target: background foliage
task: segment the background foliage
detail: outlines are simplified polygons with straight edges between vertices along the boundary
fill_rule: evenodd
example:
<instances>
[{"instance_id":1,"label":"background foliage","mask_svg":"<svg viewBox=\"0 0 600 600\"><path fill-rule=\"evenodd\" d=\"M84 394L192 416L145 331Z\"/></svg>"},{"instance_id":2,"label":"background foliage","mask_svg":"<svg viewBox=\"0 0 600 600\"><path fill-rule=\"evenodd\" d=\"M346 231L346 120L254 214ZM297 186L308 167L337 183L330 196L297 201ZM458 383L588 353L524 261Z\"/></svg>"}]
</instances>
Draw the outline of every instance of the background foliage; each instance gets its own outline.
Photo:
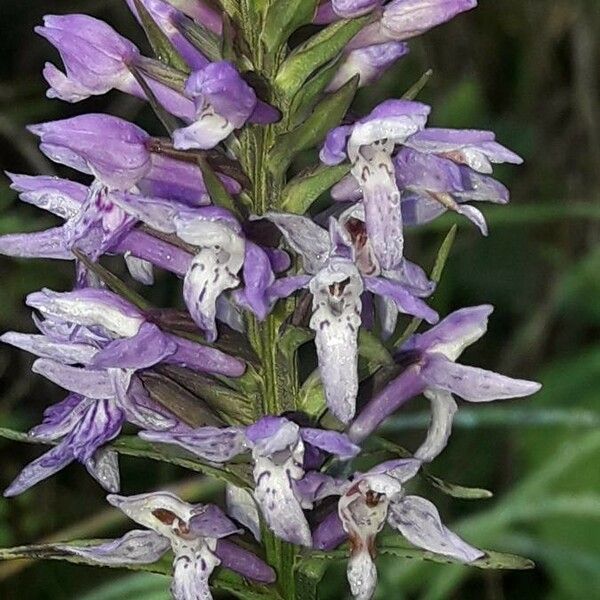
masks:
<instances>
[{"instance_id":1,"label":"background foliage","mask_svg":"<svg viewBox=\"0 0 600 600\"><path fill-rule=\"evenodd\" d=\"M432 469L449 480L494 490L493 499L476 501L434 498L448 522L475 544L532 556L539 565L535 571L512 573L475 572L465 567L404 562L388 557L381 559L381 583L377 598L472 599L499 600L503 598L593 599L600 591L600 241L600 3L596 0L480 0L480 8L412 43L412 54L385 77L376 90L362 90L354 106L360 114L384 96L400 95L429 67L435 72L420 98L434 106L433 125L493 129L501 141L527 158L526 166L500 172L513 193L512 207L498 210L483 207L491 227L490 239L483 239L465 220L443 219L408 239L409 257L430 266L442 236L455 221L460 231L434 304L441 313L487 301L497 306L489 333L464 359L488 368L544 382L545 389L532 399L463 409L450 446ZM22 3L1 0L0 165L11 172L61 173L41 155L23 125L90 111L107 111L138 122L151 131L159 131L151 114L140 102L114 93L73 107L45 99L41 68L53 51L31 31L45 13L86 12L101 17L142 45L135 23L120 0L51 0ZM0 500L0 545L120 534L126 527L120 516L106 508L100 488L76 465L13 501ZM162 577L96 570L54 563L0 563L0 596L4 599L165 600L168 581ZM0 350L0 425L25 430L39 421L43 407L63 396L61 390L29 372L31 359L24 353L4 346ZM70 264L0 259L1 293L0 329L32 330L28 311L22 296L43 286L67 290L72 277ZM189 500L219 499L223 491L214 481L202 481L175 467L125 459L123 463L124 493L135 493L166 485L175 486ZM52 219L17 201L4 180L0 184L0 233L42 229ZM425 423L424 404L415 401L387 426L387 437L400 437L409 447L419 442ZM1 441L0 483L4 488L24 464L39 454L38 448ZM152 291L156 301L166 305L178 302L179 285L165 275ZM325 600L343 599L343 576L334 566L321 591Z\"/></svg>"}]
</instances>

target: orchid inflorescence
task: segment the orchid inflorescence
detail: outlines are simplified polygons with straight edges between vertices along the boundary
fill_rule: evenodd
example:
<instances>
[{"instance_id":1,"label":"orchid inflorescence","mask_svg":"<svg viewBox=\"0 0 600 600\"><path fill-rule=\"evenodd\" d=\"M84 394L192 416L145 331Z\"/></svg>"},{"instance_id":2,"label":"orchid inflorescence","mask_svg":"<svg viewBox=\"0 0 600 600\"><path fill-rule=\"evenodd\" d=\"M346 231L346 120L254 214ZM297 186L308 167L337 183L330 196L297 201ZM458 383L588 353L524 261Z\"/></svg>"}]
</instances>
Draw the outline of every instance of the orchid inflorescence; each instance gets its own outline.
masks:
<instances>
[{"instance_id":1,"label":"orchid inflorescence","mask_svg":"<svg viewBox=\"0 0 600 600\"><path fill-rule=\"evenodd\" d=\"M303 588L293 582L304 561L335 556L324 554L349 541L348 579L354 599L369 600L376 590L376 537L387 524L415 548L463 563L485 564L485 554L445 527L433 503L409 492L411 484L447 446L457 405L454 395L472 403L522 397L535 393L541 386L456 362L463 350L485 334L492 306L465 307L442 319L427 302L439 282L406 258L405 230L429 222L448 211L463 215L487 236L486 218L471 202L508 203L508 190L492 176L493 164L522 162L487 131L427 128L431 108L409 96L385 101L359 119L347 113L357 88L370 85L410 50L406 41L476 6L476 0L222 0L218 3L195 0L127 0L158 57L148 57L104 22L85 15L48 16L36 31L58 48L65 71L48 62L44 69L49 97L73 103L116 89L149 101L169 136L153 136L136 125L110 115L90 114L30 126L47 158L89 177L86 184L49 176L8 175L22 200L58 215L65 223L41 232L0 236L0 253L11 256L75 261L74 290L58 292L45 289L27 296L39 334L5 333L2 340L36 355L32 370L68 391L66 399L50 407L26 439L53 446L21 471L4 495L16 496L78 460L109 494L107 500L142 527L112 541L54 545L55 557L93 564L134 568L157 563L172 553L172 596L178 600L208 599L224 568L239 575L224 588L244 599L259 588L264 598L303 598ZM165 491L121 497L118 455L129 443L171 462L176 459L226 481L226 506L190 504ZM407 401L422 394L431 402L431 423L423 443L414 452L376 453L378 427ZM156 268L181 277L184 309L155 307L99 263L104 255L122 255L132 280L152 287ZM289 169L296 154L320 147L320 165L293 175ZM289 35L310 24L323 28L294 48ZM121 434L126 423L137 428L137 439ZM405 336L403 314L413 318ZM421 319L432 327L416 334Z\"/></svg>"}]
</instances>

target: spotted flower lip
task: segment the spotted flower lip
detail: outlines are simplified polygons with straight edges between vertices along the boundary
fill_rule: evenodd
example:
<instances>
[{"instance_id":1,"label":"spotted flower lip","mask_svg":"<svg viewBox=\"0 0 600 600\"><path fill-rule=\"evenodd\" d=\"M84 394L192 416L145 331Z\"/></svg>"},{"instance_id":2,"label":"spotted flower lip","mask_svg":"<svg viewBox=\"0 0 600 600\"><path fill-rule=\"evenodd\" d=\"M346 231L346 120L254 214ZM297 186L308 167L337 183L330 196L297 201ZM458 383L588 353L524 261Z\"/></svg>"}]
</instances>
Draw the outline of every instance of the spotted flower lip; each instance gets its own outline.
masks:
<instances>
[{"instance_id":1,"label":"spotted flower lip","mask_svg":"<svg viewBox=\"0 0 600 600\"><path fill-rule=\"evenodd\" d=\"M188 126L175 131L173 137L175 147L179 149L210 149L225 139L235 130L240 128L247 122L266 124L278 120L280 115L278 111L258 99L254 91L243 79L235 67L229 61L219 61L193 72L186 82L186 94L195 101L196 115L194 122Z\"/></svg>"},{"instance_id":2,"label":"spotted flower lip","mask_svg":"<svg viewBox=\"0 0 600 600\"><path fill-rule=\"evenodd\" d=\"M149 431L140 432L140 437L150 441L178 445L205 460L218 463L226 462L239 454L250 451L253 459L255 488L253 495L268 525L278 537L295 544L311 546L310 530L302 510L303 506L295 484L304 476L305 444L347 460L356 455L358 449L344 434L311 428L303 428L283 417L267 416L248 427L210 428L201 428L188 433Z\"/></svg>"},{"instance_id":3,"label":"spotted flower lip","mask_svg":"<svg viewBox=\"0 0 600 600\"><path fill-rule=\"evenodd\" d=\"M432 403L432 418L427 437L415 454L417 458L430 463L444 448L450 436L453 416L457 409L453 393L469 402L483 402L524 397L534 394L542 388L539 383L511 378L479 368L461 365L455 362L466 348L484 335L487 329L488 318L493 310L490 304L462 309L452 313L436 326L421 334L416 334L405 343L395 357L400 362L406 354L411 356L413 363L368 403L349 429L349 437L357 443L365 439L388 417L411 398L423 393Z\"/></svg>"},{"instance_id":4,"label":"spotted flower lip","mask_svg":"<svg viewBox=\"0 0 600 600\"><path fill-rule=\"evenodd\" d=\"M410 292L428 280L417 268L407 270L408 278L404 279L400 273L393 274L394 280L382 276L380 266L370 254L364 235L356 237L349 218L331 219L329 233L306 217L281 213L268 213L263 217L272 221L282 232L289 245L302 256L305 270L310 274L279 279L269 288L272 298L285 297L299 289L308 287L313 297L313 312L309 326L314 330L320 372L329 409L341 422L348 423L353 418L358 390L358 333L361 323L362 295L365 290L389 299L399 311L418 315L431 322L437 322L437 313Z\"/></svg>"},{"instance_id":5,"label":"spotted flower lip","mask_svg":"<svg viewBox=\"0 0 600 600\"><path fill-rule=\"evenodd\" d=\"M377 571L373 560L376 550L376 537L387 522L392 528L398 530L409 542L422 549L449 557L461 562L470 563L484 556L483 552L467 543L443 525L437 510L431 502L418 496L407 495L404 486L420 469L421 461L417 459L402 459L383 463L364 473L356 473L351 481L334 480L321 476L321 490L326 489L326 495L340 495L337 515L333 513L315 530L313 538L315 547L325 550L335 548L348 537L351 543L351 552L348 564L347 574L353 597L362 600L370 600L375 590L377 579Z\"/></svg>"},{"instance_id":6,"label":"spotted flower lip","mask_svg":"<svg viewBox=\"0 0 600 600\"><path fill-rule=\"evenodd\" d=\"M131 531L120 538L97 545L81 547L68 544L58 545L62 551L96 563L111 566L126 566L156 563L170 548L174 554L174 572L171 590L174 600L190 600L201 597L208 600L212 598L209 586L209 580L214 569L219 565L236 571L242 575L261 583L271 583L275 581L275 571L258 557L225 538L242 532L216 505L190 504L167 492L157 492L128 497L115 495L107 496L108 501L145 529Z\"/></svg>"}]
</instances>

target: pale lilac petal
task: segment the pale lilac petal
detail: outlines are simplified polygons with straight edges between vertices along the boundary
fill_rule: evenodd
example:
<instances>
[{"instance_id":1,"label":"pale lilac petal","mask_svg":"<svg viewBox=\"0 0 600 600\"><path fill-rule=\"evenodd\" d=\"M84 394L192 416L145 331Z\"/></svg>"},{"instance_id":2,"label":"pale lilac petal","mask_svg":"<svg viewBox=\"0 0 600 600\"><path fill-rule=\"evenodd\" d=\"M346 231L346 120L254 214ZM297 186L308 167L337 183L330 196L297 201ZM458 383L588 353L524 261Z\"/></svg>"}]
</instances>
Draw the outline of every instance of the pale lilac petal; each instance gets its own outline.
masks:
<instances>
[{"instance_id":1,"label":"pale lilac petal","mask_svg":"<svg viewBox=\"0 0 600 600\"><path fill-rule=\"evenodd\" d=\"M276 280L269 289L269 294L272 302L279 299L288 297L297 291L308 287L312 278L310 275L298 275L294 276L286 277Z\"/></svg>"},{"instance_id":2,"label":"pale lilac petal","mask_svg":"<svg viewBox=\"0 0 600 600\"><path fill-rule=\"evenodd\" d=\"M404 351L416 350L427 352L442 354L450 360L456 360L466 348L481 338L487 331L489 317L494 309L492 305L482 305L461 309L452 313L435 326L423 333L412 336L403 347Z\"/></svg>"},{"instance_id":3,"label":"pale lilac petal","mask_svg":"<svg viewBox=\"0 0 600 600\"><path fill-rule=\"evenodd\" d=\"M260 517L257 505L251 493L244 489L228 483L226 486L226 494L225 498L228 515L237 521L249 530L258 542L261 538Z\"/></svg>"},{"instance_id":4,"label":"pale lilac petal","mask_svg":"<svg viewBox=\"0 0 600 600\"><path fill-rule=\"evenodd\" d=\"M345 480L337 479L323 473L314 471L310 471L300 480L295 482L295 489L301 500L303 507L308 509L312 509L314 504L330 496L341 495L347 490L351 483Z\"/></svg>"},{"instance_id":5,"label":"pale lilac petal","mask_svg":"<svg viewBox=\"0 0 600 600\"><path fill-rule=\"evenodd\" d=\"M534 394L541 389L541 384L535 382L510 378L496 373L478 368L461 365L450 361L440 355L430 355L422 369L422 377L427 383L429 387L438 388L449 391L470 402L483 402L524 397Z\"/></svg>"},{"instance_id":6,"label":"pale lilac petal","mask_svg":"<svg viewBox=\"0 0 600 600\"><path fill-rule=\"evenodd\" d=\"M331 261L327 267L319 272L311 282L310 287L313 297L313 314L309 325L316 333L315 341L321 378L325 389L328 407L337 418L346 423L350 421L354 415L358 384L358 334L361 322L360 313L362 308L360 297L363 291L362 279L353 263L342 259Z\"/></svg>"},{"instance_id":7,"label":"pale lilac petal","mask_svg":"<svg viewBox=\"0 0 600 600\"><path fill-rule=\"evenodd\" d=\"M431 389L425 391L424 394L429 400L431 405L431 417L426 439L417 450L414 454L416 458L420 459L425 462L430 462L440 454L446 446L452 430L453 419L458 407L451 394L443 390Z\"/></svg>"},{"instance_id":8,"label":"pale lilac petal","mask_svg":"<svg viewBox=\"0 0 600 600\"><path fill-rule=\"evenodd\" d=\"M44 411L43 423L33 428L29 432L31 436L47 441L51 441L64 437L73 430L87 412L89 407L94 401L88 398L84 398L76 394L71 394L62 401L51 406Z\"/></svg>"},{"instance_id":9,"label":"pale lilac petal","mask_svg":"<svg viewBox=\"0 0 600 600\"><path fill-rule=\"evenodd\" d=\"M397 459L381 463L368 471L367 475L386 475L398 481L403 484L415 477L422 465L422 461L417 457L415 458Z\"/></svg>"},{"instance_id":10,"label":"pale lilac petal","mask_svg":"<svg viewBox=\"0 0 600 600\"><path fill-rule=\"evenodd\" d=\"M120 407L126 415L127 421L142 429L149 429L155 431L169 430L179 425L179 421L165 409L156 403L152 401L143 385L138 377L132 376L127 389L123 389L118 385L116 389L118 396ZM118 370L110 370L114 372Z\"/></svg>"},{"instance_id":11,"label":"pale lilac petal","mask_svg":"<svg viewBox=\"0 0 600 600\"><path fill-rule=\"evenodd\" d=\"M193 548L183 546L175 555L172 583L170 589L173 600L213 600L209 585L209 578L215 568L220 564L220 560L214 553L216 546L216 540L204 540L199 547Z\"/></svg>"},{"instance_id":12,"label":"pale lilac petal","mask_svg":"<svg viewBox=\"0 0 600 600\"><path fill-rule=\"evenodd\" d=\"M85 326L101 326L119 336L130 337L136 335L145 319L141 312L134 306L119 296L107 290L91 288L87 288L69 292L58 293L47 289L27 295L26 304L38 310L46 316L55 317Z\"/></svg>"},{"instance_id":13,"label":"pale lilac petal","mask_svg":"<svg viewBox=\"0 0 600 600\"><path fill-rule=\"evenodd\" d=\"M434 291L436 286L435 282L431 281L425 272L420 266L405 259L403 259L398 268L392 271L386 271L383 275L387 278L396 281L404 286L413 295L424 298L429 297Z\"/></svg>"},{"instance_id":14,"label":"pale lilac petal","mask_svg":"<svg viewBox=\"0 0 600 600\"><path fill-rule=\"evenodd\" d=\"M55 341L43 335L18 333L19 332L8 332L0 336L0 341L17 347L40 357L53 359L64 364L81 364L88 365L98 351L94 346L78 343L66 343L59 341Z\"/></svg>"},{"instance_id":15,"label":"pale lilac petal","mask_svg":"<svg viewBox=\"0 0 600 600\"><path fill-rule=\"evenodd\" d=\"M347 157L346 147L348 137L352 134L353 126L341 126L331 130L327 135L325 142L320 152L320 159L324 164L332 166L342 163Z\"/></svg>"},{"instance_id":16,"label":"pale lilac petal","mask_svg":"<svg viewBox=\"0 0 600 600\"><path fill-rule=\"evenodd\" d=\"M361 448L352 443L346 435L338 432L312 428L301 428L300 433L304 441L324 451L335 455L342 460L348 460L355 457L360 451Z\"/></svg>"},{"instance_id":17,"label":"pale lilac petal","mask_svg":"<svg viewBox=\"0 0 600 600\"><path fill-rule=\"evenodd\" d=\"M72 452L66 444L60 444L26 466L4 492L4 497L11 497L19 495L33 486L63 469L75 459Z\"/></svg>"},{"instance_id":18,"label":"pale lilac petal","mask_svg":"<svg viewBox=\"0 0 600 600\"><path fill-rule=\"evenodd\" d=\"M264 457L269 457L277 453L296 448L300 438L300 429L298 425L283 417L277 417L269 415L261 418L255 423L246 428L245 435L255 454Z\"/></svg>"},{"instance_id":19,"label":"pale lilac petal","mask_svg":"<svg viewBox=\"0 0 600 600\"><path fill-rule=\"evenodd\" d=\"M393 300L400 311L405 314L409 314L423 319L430 323L436 323L439 319L438 314L420 299L412 295L402 284L383 278L378 278L366 277L364 279L366 289L377 295L388 297Z\"/></svg>"},{"instance_id":20,"label":"pale lilac petal","mask_svg":"<svg viewBox=\"0 0 600 600\"><path fill-rule=\"evenodd\" d=\"M382 5L382 0L331 0L331 5L335 13L341 17L346 18L353 18L367 14Z\"/></svg>"},{"instance_id":21,"label":"pale lilac petal","mask_svg":"<svg viewBox=\"0 0 600 600\"><path fill-rule=\"evenodd\" d=\"M356 178L351 173L343 178L331 188L330 193L333 200L340 202L359 202L362 198L362 191Z\"/></svg>"},{"instance_id":22,"label":"pale lilac petal","mask_svg":"<svg viewBox=\"0 0 600 600\"><path fill-rule=\"evenodd\" d=\"M142 530L134 530L129 532L122 537L99 545L79 547L66 544L57 544L58 548L68 553L102 565L111 566L124 566L155 563L170 549L170 544L168 539L152 531Z\"/></svg>"},{"instance_id":23,"label":"pale lilac petal","mask_svg":"<svg viewBox=\"0 0 600 600\"><path fill-rule=\"evenodd\" d=\"M84 463L88 471L104 489L111 493L119 493L120 487L119 457L118 453L107 448L100 448Z\"/></svg>"},{"instance_id":24,"label":"pale lilac petal","mask_svg":"<svg viewBox=\"0 0 600 600\"><path fill-rule=\"evenodd\" d=\"M67 242L67 237L64 226L61 226L38 232L11 234L0 236L0 254L13 257L24 258L43 258L65 260L73 260L74 256L71 251Z\"/></svg>"},{"instance_id":25,"label":"pale lilac petal","mask_svg":"<svg viewBox=\"0 0 600 600\"><path fill-rule=\"evenodd\" d=\"M292 249L302 256L304 269L308 273L314 274L325 265L330 249L330 239L327 231L305 216L291 214L269 212L261 217L269 220L277 226Z\"/></svg>"},{"instance_id":26,"label":"pale lilac petal","mask_svg":"<svg viewBox=\"0 0 600 600\"><path fill-rule=\"evenodd\" d=\"M423 498L416 496L407 496L401 500L391 503L388 518L389 524L396 529L410 542L420 548L439 554L451 557L462 562L468 563L482 557L484 553L468 544L442 524L438 511L432 503Z\"/></svg>"},{"instance_id":27,"label":"pale lilac petal","mask_svg":"<svg viewBox=\"0 0 600 600\"><path fill-rule=\"evenodd\" d=\"M162 432L156 431L144 431L139 433L140 437L148 441L176 445L205 460L217 463L227 462L246 450L246 442L244 433L238 428L234 427L227 428L203 427L187 433L174 433L167 431Z\"/></svg>"},{"instance_id":28,"label":"pale lilac petal","mask_svg":"<svg viewBox=\"0 0 600 600\"><path fill-rule=\"evenodd\" d=\"M316 550L331 550L337 547L347 539L347 534L344 529L336 509L336 512L331 512L315 529L313 533L313 545Z\"/></svg>"},{"instance_id":29,"label":"pale lilac petal","mask_svg":"<svg viewBox=\"0 0 600 600\"><path fill-rule=\"evenodd\" d=\"M149 286L154 284L154 275L152 263L146 260L137 257L128 252L124 256L124 257L127 268L131 276L140 283Z\"/></svg>"},{"instance_id":30,"label":"pale lilac petal","mask_svg":"<svg viewBox=\"0 0 600 600\"><path fill-rule=\"evenodd\" d=\"M53 360L41 358L35 361L32 366L32 371L45 377L54 383L72 392L94 399L109 399L114 397L114 392L112 384L108 374L104 371L80 368L64 365Z\"/></svg>"}]
</instances>

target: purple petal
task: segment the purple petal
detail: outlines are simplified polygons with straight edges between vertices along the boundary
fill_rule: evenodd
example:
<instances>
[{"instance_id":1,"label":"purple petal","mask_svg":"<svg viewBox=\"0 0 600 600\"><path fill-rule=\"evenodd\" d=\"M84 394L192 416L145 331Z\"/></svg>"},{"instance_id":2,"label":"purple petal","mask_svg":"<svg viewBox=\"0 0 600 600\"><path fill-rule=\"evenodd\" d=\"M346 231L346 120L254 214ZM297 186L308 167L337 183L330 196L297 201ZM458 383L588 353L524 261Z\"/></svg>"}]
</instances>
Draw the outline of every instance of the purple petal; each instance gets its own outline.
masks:
<instances>
[{"instance_id":1,"label":"purple petal","mask_svg":"<svg viewBox=\"0 0 600 600\"><path fill-rule=\"evenodd\" d=\"M337 511L330 513L316 528L313 533L313 547L318 550L330 550L334 549L344 542L348 536L344 529Z\"/></svg>"},{"instance_id":2,"label":"purple petal","mask_svg":"<svg viewBox=\"0 0 600 600\"><path fill-rule=\"evenodd\" d=\"M218 540L215 553L221 561L221 566L236 572L247 578L266 584L273 583L276 579L276 575L273 569L253 553L240 547L233 543L226 540Z\"/></svg>"},{"instance_id":3,"label":"purple petal","mask_svg":"<svg viewBox=\"0 0 600 600\"><path fill-rule=\"evenodd\" d=\"M115 386L118 394L119 405L125 414L127 421L142 429L150 429L154 431L170 430L179 425L179 421L163 407L152 401L143 385L138 377L134 376L129 380L129 385L127 389L122 389L122 386Z\"/></svg>"},{"instance_id":4,"label":"purple petal","mask_svg":"<svg viewBox=\"0 0 600 600\"><path fill-rule=\"evenodd\" d=\"M421 334L416 334L410 338L402 348L403 351L417 350L423 352L439 353L451 360L456 360L466 348L481 338L487 330L489 317L494 309L492 305L480 305L459 310L452 313L444 319L436 326Z\"/></svg>"},{"instance_id":5,"label":"purple petal","mask_svg":"<svg viewBox=\"0 0 600 600\"><path fill-rule=\"evenodd\" d=\"M271 309L271 300L269 296L269 288L274 283L275 278L268 255L257 245L247 241L245 245L245 253L243 270L244 286L235 299L242 305L250 309L260 320L264 320L267 316Z\"/></svg>"},{"instance_id":6,"label":"purple petal","mask_svg":"<svg viewBox=\"0 0 600 600\"><path fill-rule=\"evenodd\" d=\"M203 427L187 433L179 433L152 431L144 431L139 433L140 437L148 441L176 445L181 447L202 459L217 463L227 462L246 450L246 442L244 433L238 428L233 427L227 428Z\"/></svg>"},{"instance_id":7,"label":"purple petal","mask_svg":"<svg viewBox=\"0 0 600 600\"><path fill-rule=\"evenodd\" d=\"M351 442L345 434L336 432L312 428L301 428L300 432L303 440L308 443L324 451L337 456L342 460L349 460L354 457L360 452L360 448Z\"/></svg>"},{"instance_id":8,"label":"purple petal","mask_svg":"<svg viewBox=\"0 0 600 600\"><path fill-rule=\"evenodd\" d=\"M422 376L429 386L446 390L459 396L465 400L473 402L483 402L524 397L534 394L541 389L541 384L530 381L514 379L486 370L457 364L440 355L430 355L422 369Z\"/></svg>"},{"instance_id":9,"label":"purple petal","mask_svg":"<svg viewBox=\"0 0 600 600\"><path fill-rule=\"evenodd\" d=\"M380 424L395 412L407 401L423 392L426 386L420 374L420 366L413 366L404 371L401 375L391 382L367 404L360 414L355 420L348 431L348 435L353 442L359 443L365 439L378 428Z\"/></svg>"},{"instance_id":10,"label":"purple petal","mask_svg":"<svg viewBox=\"0 0 600 600\"><path fill-rule=\"evenodd\" d=\"M12 234L0 236L0 254L13 257L26 258L44 258L64 260L72 260L75 258L70 249L66 240L67 238L64 226L62 226L39 232L20 234Z\"/></svg>"},{"instance_id":11,"label":"purple petal","mask_svg":"<svg viewBox=\"0 0 600 600\"><path fill-rule=\"evenodd\" d=\"M277 122L281 119L281 114L279 110L272 106L260 100L258 100L255 108L248 120L249 122L260 125L265 125Z\"/></svg>"},{"instance_id":12,"label":"purple petal","mask_svg":"<svg viewBox=\"0 0 600 600\"><path fill-rule=\"evenodd\" d=\"M173 354L165 358L166 364L175 364L199 372L206 372L218 374L230 377L240 377L246 371L246 365L242 360L228 355L218 349L196 343L189 340L168 334L162 334L168 336L170 340L175 343L176 349Z\"/></svg>"},{"instance_id":13,"label":"purple petal","mask_svg":"<svg viewBox=\"0 0 600 600\"><path fill-rule=\"evenodd\" d=\"M79 423L89 407L94 401L75 394L69 394L63 401L51 406L45 410L42 424L39 425L30 430L30 435L37 438L50 441L58 439L66 435Z\"/></svg>"},{"instance_id":14,"label":"purple petal","mask_svg":"<svg viewBox=\"0 0 600 600\"><path fill-rule=\"evenodd\" d=\"M257 452L262 456L269 456L288 449L295 446L299 441L300 428L294 423L283 417L265 416L252 425L246 428L245 434L248 441Z\"/></svg>"},{"instance_id":15,"label":"purple petal","mask_svg":"<svg viewBox=\"0 0 600 600\"><path fill-rule=\"evenodd\" d=\"M208 504L206 505L197 505L194 509L188 524L190 533L195 536L206 538L218 539L242 532L225 514L217 505Z\"/></svg>"},{"instance_id":16,"label":"purple petal","mask_svg":"<svg viewBox=\"0 0 600 600\"><path fill-rule=\"evenodd\" d=\"M161 362L167 357L172 356L177 350L177 344L161 331L156 325L149 323L144 323L136 335L132 337L112 341L96 354L90 366L99 369L117 368L138 370L148 368Z\"/></svg>"},{"instance_id":17,"label":"purple petal","mask_svg":"<svg viewBox=\"0 0 600 600\"><path fill-rule=\"evenodd\" d=\"M158 561L170 548L170 543L168 539L152 531L142 530L134 530L129 532L122 537L99 545L80 547L64 544L58 544L57 547L64 551L89 561L108 566L124 566L142 564L151 564Z\"/></svg>"},{"instance_id":18,"label":"purple petal","mask_svg":"<svg viewBox=\"0 0 600 600\"><path fill-rule=\"evenodd\" d=\"M271 301L283 298L287 298L297 291L308 287L312 277L308 275L298 275L294 276L286 277L276 280L269 289L269 294Z\"/></svg>"},{"instance_id":19,"label":"purple petal","mask_svg":"<svg viewBox=\"0 0 600 600\"><path fill-rule=\"evenodd\" d=\"M61 470L69 464L73 462L74 458L70 448L64 444L60 444L26 466L4 492L4 497L13 497L18 495L40 482Z\"/></svg>"},{"instance_id":20,"label":"purple petal","mask_svg":"<svg viewBox=\"0 0 600 600\"><path fill-rule=\"evenodd\" d=\"M359 202L362 198L362 191L358 182L353 175L350 174L346 176L331 188L330 193L333 200L340 202Z\"/></svg>"},{"instance_id":21,"label":"purple petal","mask_svg":"<svg viewBox=\"0 0 600 600\"><path fill-rule=\"evenodd\" d=\"M367 14L382 5L382 0L331 0L331 4L334 12L342 18L353 18Z\"/></svg>"},{"instance_id":22,"label":"purple petal","mask_svg":"<svg viewBox=\"0 0 600 600\"><path fill-rule=\"evenodd\" d=\"M432 503L418 496L407 496L401 500L391 503L388 518L390 525L396 529L409 541L417 547L439 554L451 557L457 560L468 563L482 557L484 553L468 544L442 524L438 511Z\"/></svg>"},{"instance_id":23,"label":"purple petal","mask_svg":"<svg viewBox=\"0 0 600 600\"><path fill-rule=\"evenodd\" d=\"M394 301L399 310L403 313L408 314L424 319L429 323L436 323L439 319L438 314L420 299L414 296L401 284L381 277L377 278L369 277L364 278L366 289L377 295L388 297Z\"/></svg>"},{"instance_id":24,"label":"purple petal","mask_svg":"<svg viewBox=\"0 0 600 600\"><path fill-rule=\"evenodd\" d=\"M415 458L401 459L397 459L381 463L368 471L367 475L387 475L403 484L412 479L419 471L422 465L422 461L417 457Z\"/></svg>"},{"instance_id":25,"label":"purple petal","mask_svg":"<svg viewBox=\"0 0 600 600\"><path fill-rule=\"evenodd\" d=\"M331 130L328 134L324 144L320 152L320 159L324 164L332 166L342 163L347 158L346 147L348 137L352 134L353 126L341 126Z\"/></svg>"},{"instance_id":26,"label":"purple petal","mask_svg":"<svg viewBox=\"0 0 600 600\"><path fill-rule=\"evenodd\" d=\"M131 188L150 171L150 154L146 147L148 134L140 128L133 124L113 116L101 114L88 114L67 119L30 126L30 131L40 137L42 143L40 147L51 159L84 172L91 172L106 185L112 188L126 190Z\"/></svg>"}]
</instances>

